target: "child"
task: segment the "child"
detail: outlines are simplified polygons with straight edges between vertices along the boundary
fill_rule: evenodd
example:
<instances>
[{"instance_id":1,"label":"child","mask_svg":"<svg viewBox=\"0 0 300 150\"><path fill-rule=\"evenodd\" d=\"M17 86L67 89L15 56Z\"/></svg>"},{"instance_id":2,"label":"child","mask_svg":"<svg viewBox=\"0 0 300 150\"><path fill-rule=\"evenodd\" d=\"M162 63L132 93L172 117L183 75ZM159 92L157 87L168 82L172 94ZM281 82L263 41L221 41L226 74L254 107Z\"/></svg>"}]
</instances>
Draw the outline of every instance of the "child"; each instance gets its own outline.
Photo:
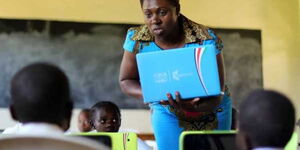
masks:
<instances>
[{"instance_id":1,"label":"child","mask_svg":"<svg viewBox=\"0 0 300 150\"><path fill-rule=\"evenodd\" d=\"M295 124L295 109L292 103L289 98L282 94L275 91L267 90L255 90L248 95L245 100L243 100L240 106L239 125L239 132L237 136L237 144L240 150L249 149L279 150L283 149L290 139L293 133Z\"/></svg>"},{"instance_id":2,"label":"child","mask_svg":"<svg viewBox=\"0 0 300 150\"><path fill-rule=\"evenodd\" d=\"M107 101L104 101L96 103L92 108L91 107L90 114L91 124L94 129L98 132L118 132L121 124L121 116L119 108L114 103Z\"/></svg>"},{"instance_id":3,"label":"child","mask_svg":"<svg viewBox=\"0 0 300 150\"><path fill-rule=\"evenodd\" d=\"M91 131L91 127L92 129L90 122L90 110L88 109L85 109L81 110L78 116L78 128L80 132L87 132Z\"/></svg>"},{"instance_id":4,"label":"child","mask_svg":"<svg viewBox=\"0 0 300 150\"><path fill-rule=\"evenodd\" d=\"M71 97L68 78L64 72L57 66L45 63L36 63L27 66L23 68L14 75L11 82L11 87L10 91L11 95L11 99L10 112L13 119L20 122L20 123L14 131L8 133L15 134L35 134L39 135L44 134L54 134L63 135L63 131L68 129L73 107L73 103Z\"/></svg>"},{"instance_id":5,"label":"child","mask_svg":"<svg viewBox=\"0 0 300 150\"><path fill-rule=\"evenodd\" d=\"M121 115L120 110L117 105L111 102L107 101L97 102L94 106L93 105L90 111L90 116L92 128L96 130L98 132L118 132L121 124ZM151 148L141 140L139 138L138 140L138 150L150 150Z\"/></svg>"}]
</instances>

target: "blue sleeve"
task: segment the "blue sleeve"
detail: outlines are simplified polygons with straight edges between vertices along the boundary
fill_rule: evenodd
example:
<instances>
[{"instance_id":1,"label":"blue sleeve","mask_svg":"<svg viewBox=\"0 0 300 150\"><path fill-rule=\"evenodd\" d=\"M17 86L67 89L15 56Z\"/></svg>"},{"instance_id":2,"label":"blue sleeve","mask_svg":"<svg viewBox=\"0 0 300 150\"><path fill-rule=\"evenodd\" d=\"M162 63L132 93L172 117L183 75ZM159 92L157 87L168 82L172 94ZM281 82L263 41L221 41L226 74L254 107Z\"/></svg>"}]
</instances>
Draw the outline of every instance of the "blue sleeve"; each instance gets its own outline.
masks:
<instances>
[{"instance_id":1,"label":"blue sleeve","mask_svg":"<svg viewBox=\"0 0 300 150\"><path fill-rule=\"evenodd\" d=\"M123 49L127 51L132 52L134 51L134 46L135 48L136 41L132 40L132 38L134 34L135 31L134 30L130 30L130 28L127 32L126 38L124 43L123 45Z\"/></svg>"},{"instance_id":2,"label":"blue sleeve","mask_svg":"<svg viewBox=\"0 0 300 150\"><path fill-rule=\"evenodd\" d=\"M216 35L213 31L209 29L208 31L209 33L213 38L213 42L216 46L216 54L222 53L221 52L223 48L223 44L220 38L217 36Z\"/></svg>"}]
</instances>

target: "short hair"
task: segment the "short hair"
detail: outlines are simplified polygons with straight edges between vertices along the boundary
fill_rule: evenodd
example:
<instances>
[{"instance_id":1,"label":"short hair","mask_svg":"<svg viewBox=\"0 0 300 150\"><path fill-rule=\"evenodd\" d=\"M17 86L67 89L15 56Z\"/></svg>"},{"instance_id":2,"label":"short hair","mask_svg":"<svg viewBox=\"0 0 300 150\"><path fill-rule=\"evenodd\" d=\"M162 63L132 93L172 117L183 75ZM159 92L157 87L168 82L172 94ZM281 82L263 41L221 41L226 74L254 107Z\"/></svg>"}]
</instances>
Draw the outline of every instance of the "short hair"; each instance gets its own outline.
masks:
<instances>
[{"instance_id":1,"label":"short hair","mask_svg":"<svg viewBox=\"0 0 300 150\"><path fill-rule=\"evenodd\" d=\"M295 124L295 109L293 105L289 99L284 95L274 91L268 90L255 90L249 94L247 98L241 103L240 107L240 111L239 120L240 131L244 132L250 139L252 148L260 146L273 147L284 147L289 140L293 132Z\"/></svg>"},{"instance_id":2,"label":"short hair","mask_svg":"<svg viewBox=\"0 0 300 150\"><path fill-rule=\"evenodd\" d=\"M112 108L120 117L121 119L121 115L120 110L118 106L112 102L108 101L102 101L98 102L94 105L91 107L90 112L90 118L92 122L97 118L95 118L96 116L96 112L103 108Z\"/></svg>"},{"instance_id":3,"label":"short hair","mask_svg":"<svg viewBox=\"0 0 300 150\"><path fill-rule=\"evenodd\" d=\"M83 109L79 112L82 113L90 113L90 109L84 108L86 109Z\"/></svg>"},{"instance_id":4,"label":"short hair","mask_svg":"<svg viewBox=\"0 0 300 150\"><path fill-rule=\"evenodd\" d=\"M44 122L57 124L61 124L62 121L71 118L73 104L70 97L69 82L67 77L63 71L59 68L51 64L45 63L35 63L25 67L15 74L12 79L11 84L11 106L13 109L15 117L18 121L25 123L26 122Z\"/></svg>"},{"instance_id":5,"label":"short hair","mask_svg":"<svg viewBox=\"0 0 300 150\"><path fill-rule=\"evenodd\" d=\"M180 5L179 0L167 0L170 4L176 7L176 12L179 13L180 11ZM144 1L144 0L140 0L140 4L142 8Z\"/></svg>"}]
</instances>

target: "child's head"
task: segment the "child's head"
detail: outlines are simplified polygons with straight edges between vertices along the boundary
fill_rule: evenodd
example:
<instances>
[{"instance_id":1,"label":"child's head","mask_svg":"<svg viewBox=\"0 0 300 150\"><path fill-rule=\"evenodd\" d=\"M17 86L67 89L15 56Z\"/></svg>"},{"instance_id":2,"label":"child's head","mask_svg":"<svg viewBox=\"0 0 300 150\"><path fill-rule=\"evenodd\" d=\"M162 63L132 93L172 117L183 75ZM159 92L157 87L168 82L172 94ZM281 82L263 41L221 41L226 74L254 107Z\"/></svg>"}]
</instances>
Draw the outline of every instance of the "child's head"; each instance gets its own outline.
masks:
<instances>
[{"instance_id":1,"label":"child's head","mask_svg":"<svg viewBox=\"0 0 300 150\"><path fill-rule=\"evenodd\" d=\"M256 90L251 92L241 104L240 106L239 125L239 129L238 140L240 148L250 149L258 147L276 147L281 148L285 146L289 140L294 130L295 120L295 109L289 98L282 94L274 91L266 90Z\"/></svg>"},{"instance_id":2,"label":"child's head","mask_svg":"<svg viewBox=\"0 0 300 150\"><path fill-rule=\"evenodd\" d=\"M96 132L118 132L119 129L121 124L121 115L120 110L118 107L118 106L111 102L107 101L104 101L96 103L92 108L91 107L90 114L91 124L94 129L98 131Z\"/></svg>"},{"instance_id":3,"label":"child's head","mask_svg":"<svg viewBox=\"0 0 300 150\"><path fill-rule=\"evenodd\" d=\"M87 132L91 131L92 125L91 127L90 120L90 110L88 109L85 109L81 110L78 116L78 128L80 132Z\"/></svg>"},{"instance_id":4,"label":"child's head","mask_svg":"<svg viewBox=\"0 0 300 150\"><path fill-rule=\"evenodd\" d=\"M11 84L11 101L10 110L13 118L23 123L37 122L41 122L55 124L60 126L63 128L67 127L64 122L69 122L71 116L73 105L70 96L69 82L67 77L63 71L59 68L53 65L44 63L36 63L25 67L15 74L12 79Z\"/></svg>"}]
</instances>

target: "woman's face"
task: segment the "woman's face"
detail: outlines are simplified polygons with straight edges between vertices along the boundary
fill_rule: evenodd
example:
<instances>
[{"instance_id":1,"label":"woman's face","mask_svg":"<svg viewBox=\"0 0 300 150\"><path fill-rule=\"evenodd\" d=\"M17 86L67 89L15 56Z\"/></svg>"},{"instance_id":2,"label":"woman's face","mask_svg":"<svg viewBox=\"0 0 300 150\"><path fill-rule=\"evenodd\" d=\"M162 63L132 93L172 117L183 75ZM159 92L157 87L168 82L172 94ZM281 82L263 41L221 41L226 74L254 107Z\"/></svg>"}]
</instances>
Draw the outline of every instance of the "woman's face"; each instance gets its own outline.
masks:
<instances>
[{"instance_id":1,"label":"woman's face","mask_svg":"<svg viewBox=\"0 0 300 150\"><path fill-rule=\"evenodd\" d=\"M144 20L150 31L154 36L158 36L165 37L169 35L176 30L177 26L177 21L178 15L176 11L176 7L170 4L168 0L144 0L142 7L142 8L144 15Z\"/></svg>"}]
</instances>

